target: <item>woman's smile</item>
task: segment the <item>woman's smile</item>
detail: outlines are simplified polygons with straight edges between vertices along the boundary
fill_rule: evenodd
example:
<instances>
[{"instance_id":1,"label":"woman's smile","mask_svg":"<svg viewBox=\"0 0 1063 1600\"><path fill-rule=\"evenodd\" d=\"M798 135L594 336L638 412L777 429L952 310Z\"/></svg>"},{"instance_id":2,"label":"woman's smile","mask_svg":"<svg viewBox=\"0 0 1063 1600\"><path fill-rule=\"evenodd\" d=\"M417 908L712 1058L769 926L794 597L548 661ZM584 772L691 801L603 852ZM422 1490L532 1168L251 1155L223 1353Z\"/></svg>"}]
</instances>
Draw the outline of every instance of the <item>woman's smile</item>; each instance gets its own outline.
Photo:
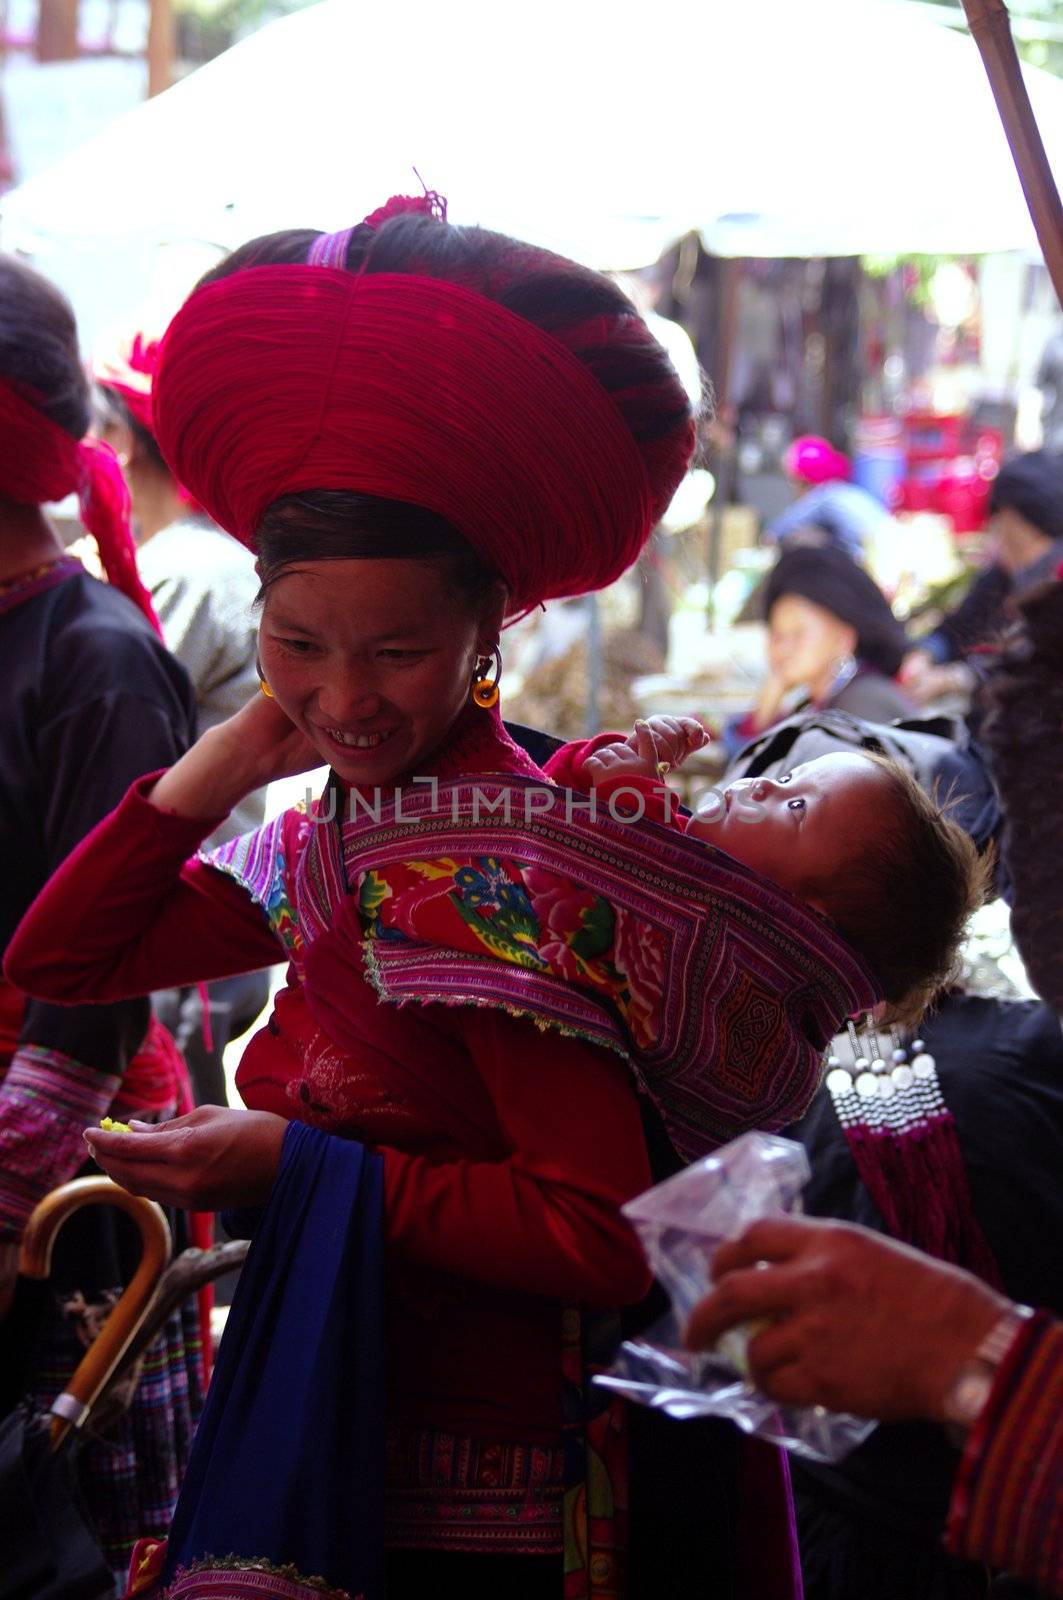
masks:
<instances>
[{"instance_id":1,"label":"woman's smile","mask_svg":"<svg viewBox=\"0 0 1063 1600\"><path fill-rule=\"evenodd\" d=\"M338 745L346 752L363 750L374 751L392 737L397 729L393 727L365 732L346 732L340 729L331 727L323 727L319 730L330 740Z\"/></svg>"}]
</instances>

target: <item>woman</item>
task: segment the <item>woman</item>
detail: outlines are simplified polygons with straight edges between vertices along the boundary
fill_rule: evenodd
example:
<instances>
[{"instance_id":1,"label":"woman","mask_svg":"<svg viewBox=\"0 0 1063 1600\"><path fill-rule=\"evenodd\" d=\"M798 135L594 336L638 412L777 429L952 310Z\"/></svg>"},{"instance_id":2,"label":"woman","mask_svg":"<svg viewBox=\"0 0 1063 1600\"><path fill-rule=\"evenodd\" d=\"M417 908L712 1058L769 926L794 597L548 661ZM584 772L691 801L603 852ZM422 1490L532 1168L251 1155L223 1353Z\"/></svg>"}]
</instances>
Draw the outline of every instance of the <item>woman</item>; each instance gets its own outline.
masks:
<instances>
[{"instance_id":1,"label":"woman","mask_svg":"<svg viewBox=\"0 0 1063 1600\"><path fill-rule=\"evenodd\" d=\"M767 624L769 672L754 710L728 724L724 737L731 754L794 711L805 708L842 710L869 721L886 722L914 714L914 707L893 681L905 652L905 634L875 582L842 551L828 548L801 548L785 551L765 582L762 610Z\"/></svg>"},{"instance_id":2,"label":"woman","mask_svg":"<svg viewBox=\"0 0 1063 1600\"><path fill-rule=\"evenodd\" d=\"M785 466L787 475L797 488L798 498L765 529L765 542L785 546L792 542L811 542L807 535L815 533L818 545L829 544L859 561L865 557L868 545L877 540L889 541L894 531L893 519L880 502L866 490L850 482L851 462L824 438L805 435L794 440L786 451Z\"/></svg>"},{"instance_id":3,"label":"woman","mask_svg":"<svg viewBox=\"0 0 1063 1600\"><path fill-rule=\"evenodd\" d=\"M81 442L89 424L89 399L71 310L55 289L20 263L0 256L0 664L5 690L0 710L0 841L6 866L0 902L0 950L52 871L146 768L176 760L191 740L195 713L187 678L157 637L150 602L137 580L121 475L107 448ZM85 1159L82 1125L106 1112L141 1117L172 1115L187 1077L168 1037L152 1023L143 990L110 1004L61 1007L27 999L18 987L0 983L0 1318L12 1302L21 1232L37 1200L76 1174ZM200 1390L198 1335L193 1320L176 1317L153 1353L130 1414L81 1453L86 1493L111 1567L125 1570L135 1536L168 1525L187 1454ZM45 1408L52 1403L135 1264L139 1245L124 1219L96 1208L74 1220L60 1235L46 1307L23 1285L3 1329L2 1380L10 1403L25 1384ZM42 507L77 490L112 584L101 584L68 555Z\"/></svg>"},{"instance_id":4,"label":"woman","mask_svg":"<svg viewBox=\"0 0 1063 1600\"><path fill-rule=\"evenodd\" d=\"M293 813L206 863L185 860L246 792L274 778L330 763L335 819L357 794L464 775L542 776L502 727L497 708L497 643L504 616L611 581L634 560L686 469L695 438L689 401L669 362L620 291L596 275L504 237L445 226L427 201L392 203L343 236L286 233L248 244L196 291L168 331L156 382L154 424L169 467L217 523L256 548L264 597L259 646L264 693L161 776L134 788L110 820L55 878L9 955L21 981L67 1000L223 977L290 955L293 970L269 1024L246 1051L238 1079L250 1113L202 1109L166 1134L92 1135L101 1159L123 1184L159 1197L179 1191L211 1206L260 1204L271 1194L293 1116L380 1153L386 1216L388 1343L386 1523L388 1593L546 1594L585 1592L619 1593L625 1493L615 1476L608 1509L582 1497L563 1447L561 1306L574 1301L612 1310L645 1294L648 1273L617 1207L650 1181L636 1097L620 1057L501 1008L381 1007L365 972L340 824ZM301 1572L366 1588L340 1552ZM339 1503L321 1525L331 1551L353 1514ZM183 1540L192 1558L263 1553ZM599 1488L617 1435L601 1413ZM290 1564L302 1530L271 1558ZM562 1562L562 1495L570 1537Z\"/></svg>"}]
</instances>

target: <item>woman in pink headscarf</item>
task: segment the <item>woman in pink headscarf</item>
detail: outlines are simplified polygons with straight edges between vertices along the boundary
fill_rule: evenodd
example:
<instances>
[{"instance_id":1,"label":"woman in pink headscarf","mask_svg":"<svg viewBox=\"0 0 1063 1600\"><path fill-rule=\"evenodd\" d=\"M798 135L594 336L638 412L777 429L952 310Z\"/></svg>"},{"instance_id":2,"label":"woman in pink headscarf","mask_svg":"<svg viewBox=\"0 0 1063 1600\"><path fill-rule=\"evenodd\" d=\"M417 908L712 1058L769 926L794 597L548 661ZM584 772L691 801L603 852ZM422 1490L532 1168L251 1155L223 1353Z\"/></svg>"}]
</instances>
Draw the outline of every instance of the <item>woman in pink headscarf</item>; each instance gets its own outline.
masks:
<instances>
[{"instance_id":1,"label":"woman in pink headscarf","mask_svg":"<svg viewBox=\"0 0 1063 1600\"><path fill-rule=\"evenodd\" d=\"M764 533L767 542L785 544L792 542L831 544L841 549L857 561L862 561L867 543L892 531L892 518L877 499L864 489L851 482L851 462L825 438L804 435L792 441L785 458L786 473L800 489L795 502L769 525Z\"/></svg>"}]
</instances>

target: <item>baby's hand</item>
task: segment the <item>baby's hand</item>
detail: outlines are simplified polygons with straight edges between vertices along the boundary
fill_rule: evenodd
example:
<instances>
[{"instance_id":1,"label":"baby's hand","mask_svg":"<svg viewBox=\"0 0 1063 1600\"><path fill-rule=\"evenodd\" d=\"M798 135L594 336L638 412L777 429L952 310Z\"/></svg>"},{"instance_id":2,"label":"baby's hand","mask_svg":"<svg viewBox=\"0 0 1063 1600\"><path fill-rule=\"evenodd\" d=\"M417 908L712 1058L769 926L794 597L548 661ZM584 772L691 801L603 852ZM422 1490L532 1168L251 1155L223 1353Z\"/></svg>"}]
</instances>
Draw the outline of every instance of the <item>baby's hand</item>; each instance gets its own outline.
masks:
<instances>
[{"instance_id":1,"label":"baby's hand","mask_svg":"<svg viewBox=\"0 0 1063 1600\"><path fill-rule=\"evenodd\" d=\"M585 781L592 787L607 775L623 773L658 776L652 764L648 767L644 758L625 741L602 746L583 760L581 772Z\"/></svg>"},{"instance_id":2,"label":"baby's hand","mask_svg":"<svg viewBox=\"0 0 1063 1600\"><path fill-rule=\"evenodd\" d=\"M651 777L664 777L668 771L678 768L692 751L699 749L707 742L708 734L700 722L692 717L676 717L660 715L636 722L633 732L626 742L627 747L637 755L641 763L641 770Z\"/></svg>"},{"instance_id":3,"label":"baby's hand","mask_svg":"<svg viewBox=\"0 0 1063 1600\"><path fill-rule=\"evenodd\" d=\"M583 762L583 769L592 783L606 773L627 772L659 780L683 762L689 754L707 742L708 734L700 722L690 717L656 716L636 722L633 733L624 742L600 747Z\"/></svg>"}]
</instances>

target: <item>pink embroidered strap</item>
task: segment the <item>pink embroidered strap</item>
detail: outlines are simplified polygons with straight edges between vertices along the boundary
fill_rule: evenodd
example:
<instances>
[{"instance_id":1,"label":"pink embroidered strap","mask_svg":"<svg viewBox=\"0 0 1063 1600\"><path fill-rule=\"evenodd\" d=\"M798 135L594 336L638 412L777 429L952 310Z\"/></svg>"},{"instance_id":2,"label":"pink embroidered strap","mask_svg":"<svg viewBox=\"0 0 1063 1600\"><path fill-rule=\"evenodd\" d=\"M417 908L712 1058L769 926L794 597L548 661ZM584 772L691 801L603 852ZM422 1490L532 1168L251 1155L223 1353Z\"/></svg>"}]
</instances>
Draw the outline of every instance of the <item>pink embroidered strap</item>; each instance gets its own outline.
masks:
<instances>
[{"instance_id":1,"label":"pink embroidered strap","mask_svg":"<svg viewBox=\"0 0 1063 1600\"><path fill-rule=\"evenodd\" d=\"M341 270L345 267L348 247L354 228L350 227L337 233L319 235L310 247L307 257L307 265L320 266Z\"/></svg>"},{"instance_id":2,"label":"pink embroidered strap","mask_svg":"<svg viewBox=\"0 0 1063 1600\"><path fill-rule=\"evenodd\" d=\"M98 1072L57 1051L26 1044L15 1053L0 1088L0 1240L18 1240L35 1205L46 1193L73 1177L86 1159L82 1130L107 1111L122 1081L118 1076Z\"/></svg>"}]
</instances>

